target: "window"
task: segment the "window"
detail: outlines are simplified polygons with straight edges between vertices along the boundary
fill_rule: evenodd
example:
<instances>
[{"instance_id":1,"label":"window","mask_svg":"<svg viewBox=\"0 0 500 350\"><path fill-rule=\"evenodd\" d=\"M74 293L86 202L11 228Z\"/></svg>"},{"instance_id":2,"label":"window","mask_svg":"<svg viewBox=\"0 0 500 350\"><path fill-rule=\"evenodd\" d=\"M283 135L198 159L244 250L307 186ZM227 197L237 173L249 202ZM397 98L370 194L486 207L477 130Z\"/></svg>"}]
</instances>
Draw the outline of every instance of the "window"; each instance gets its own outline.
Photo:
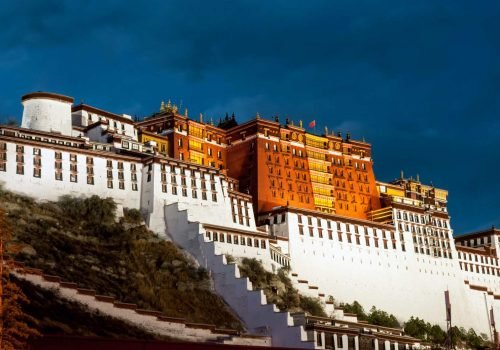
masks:
<instances>
[{"instance_id":1,"label":"window","mask_svg":"<svg viewBox=\"0 0 500 350\"><path fill-rule=\"evenodd\" d=\"M72 182L76 183L77 181L77 175L75 174L71 174L70 177L70 182Z\"/></svg>"},{"instance_id":2,"label":"window","mask_svg":"<svg viewBox=\"0 0 500 350\"><path fill-rule=\"evenodd\" d=\"M138 186L137 183L132 183L132 189L133 191L137 191L138 190Z\"/></svg>"},{"instance_id":3,"label":"window","mask_svg":"<svg viewBox=\"0 0 500 350\"><path fill-rule=\"evenodd\" d=\"M202 194L202 200L207 200L207 195L205 191L203 191Z\"/></svg>"},{"instance_id":4,"label":"window","mask_svg":"<svg viewBox=\"0 0 500 350\"><path fill-rule=\"evenodd\" d=\"M213 202L217 202L217 195L218 194L214 193L212 195L212 200Z\"/></svg>"},{"instance_id":5,"label":"window","mask_svg":"<svg viewBox=\"0 0 500 350\"><path fill-rule=\"evenodd\" d=\"M94 177L92 176L87 176L87 184L92 185L94 185Z\"/></svg>"},{"instance_id":6,"label":"window","mask_svg":"<svg viewBox=\"0 0 500 350\"><path fill-rule=\"evenodd\" d=\"M41 169L37 168L34 168L33 176L39 178L41 177Z\"/></svg>"},{"instance_id":7,"label":"window","mask_svg":"<svg viewBox=\"0 0 500 350\"><path fill-rule=\"evenodd\" d=\"M55 175L55 180L60 181L64 180L63 179L62 173L58 172L56 172Z\"/></svg>"},{"instance_id":8,"label":"window","mask_svg":"<svg viewBox=\"0 0 500 350\"><path fill-rule=\"evenodd\" d=\"M120 181L119 184L119 189L124 190L125 189L125 185L123 181Z\"/></svg>"},{"instance_id":9,"label":"window","mask_svg":"<svg viewBox=\"0 0 500 350\"><path fill-rule=\"evenodd\" d=\"M108 180L107 183L107 187L111 189L113 188L113 181L112 180Z\"/></svg>"}]
</instances>

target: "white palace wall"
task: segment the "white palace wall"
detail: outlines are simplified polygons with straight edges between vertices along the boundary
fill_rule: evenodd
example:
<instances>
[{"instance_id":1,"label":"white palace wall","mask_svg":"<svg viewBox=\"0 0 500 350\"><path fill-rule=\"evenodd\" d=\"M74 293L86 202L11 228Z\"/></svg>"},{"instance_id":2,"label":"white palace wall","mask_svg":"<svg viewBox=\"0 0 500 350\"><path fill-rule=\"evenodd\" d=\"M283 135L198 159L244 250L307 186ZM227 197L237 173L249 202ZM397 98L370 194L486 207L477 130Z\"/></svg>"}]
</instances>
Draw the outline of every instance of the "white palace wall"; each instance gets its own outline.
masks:
<instances>
[{"instance_id":1,"label":"white palace wall","mask_svg":"<svg viewBox=\"0 0 500 350\"><path fill-rule=\"evenodd\" d=\"M164 207L177 202L180 210L188 209L188 220L237 229L251 231L256 229L252 206L249 201L245 204L249 211L248 226L246 220L241 224L233 219L232 211L233 199L229 193L228 181L216 171L201 167L186 167L184 163L179 163L173 160L158 163L151 160L144 165L143 172L143 188L141 202L141 208L146 216L149 227L158 234L165 235L164 220L165 222Z\"/></svg>"},{"instance_id":2,"label":"white palace wall","mask_svg":"<svg viewBox=\"0 0 500 350\"><path fill-rule=\"evenodd\" d=\"M37 199L56 201L62 195L85 196L98 195L102 197L112 197L119 207L140 208L141 163L125 158L121 159L111 158L97 152L90 152L82 154L82 150L76 148L70 151L56 148L51 148L20 142L6 142L6 156L7 160L5 171L0 171L0 180L7 190L31 196ZM60 152L62 159L57 159L62 165L62 180L56 180L56 152ZM39 158L41 163L39 176L35 177L35 158ZM88 168L92 168L93 184L88 184ZM132 180L131 165L136 166L136 181ZM118 169L118 162L123 163L123 172ZM18 167L22 164L23 173L18 175ZM16 152L17 146L23 146L23 152ZM87 157L92 158L93 165L87 164ZM112 181L114 187L108 188L108 180ZM123 181L119 180L119 173L123 173ZM76 171L70 170L72 165L76 166ZM108 170L112 173L112 178L108 178ZM109 160L112 164L112 168L107 167ZM123 189L120 186L119 182L123 182ZM16 162L22 158L23 162ZM35 156L34 152L40 152ZM76 178L71 176L76 174Z\"/></svg>"},{"instance_id":3,"label":"white palace wall","mask_svg":"<svg viewBox=\"0 0 500 350\"><path fill-rule=\"evenodd\" d=\"M469 288L465 283L456 258L452 259L437 258L416 254L407 246L405 253L401 249L401 245L398 241L394 250L390 245L385 250L382 237L390 235L389 231L363 226L359 227L361 239L358 246L353 235L352 242L348 244L346 223L340 223L341 230L337 231L337 222L332 222L332 240L327 233L326 220L322 220L323 238L319 237L316 219L312 219L313 236L309 232L308 223L304 222L304 234L299 233L298 214L289 212L285 222L278 230L284 231L283 226L288 227L289 251L292 264L292 271L317 286L322 292L333 296L337 302L352 302L357 299L368 311L373 306L394 314L402 321L406 321L413 315L445 327L444 290L450 291L454 324L489 334L489 322L486 309L494 305L496 317L500 316L500 305L492 296ZM363 230L367 227L370 246L366 246ZM374 240L378 240L378 248L374 247ZM395 237L397 242L400 235L396 232ZM342 242L338 240L340 231Z\"/></svg>"},{"instance_id":4,"label":"white palace wall","mask_svg":"<svg viewBox=\"0 0 500 350\"><path fill-rule=\"evenodd\" d=\"M41 97L35 97L22 101L24 107L22 119L22 127L24 128L38 130L48 132L57 132L69 136L72 132L71 103L62 99Z\"/></svg>"}]
</instances>

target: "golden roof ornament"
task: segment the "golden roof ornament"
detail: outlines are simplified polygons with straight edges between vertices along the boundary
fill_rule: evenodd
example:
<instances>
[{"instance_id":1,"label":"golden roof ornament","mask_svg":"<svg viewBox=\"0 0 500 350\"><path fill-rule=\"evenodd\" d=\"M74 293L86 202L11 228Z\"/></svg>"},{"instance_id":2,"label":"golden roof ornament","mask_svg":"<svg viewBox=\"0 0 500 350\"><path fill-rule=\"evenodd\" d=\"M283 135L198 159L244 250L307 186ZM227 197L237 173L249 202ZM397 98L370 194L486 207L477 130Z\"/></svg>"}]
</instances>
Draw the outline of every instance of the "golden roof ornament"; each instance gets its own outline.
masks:
<instances>
[{"instance_id":1,"label":"golden roof ornament","mask_svg":"<svg viewBox=\"0 0 500 350\"><path fill-rule=\"evenodd\" d=\"M199 122L202 123L203 123L203 115L204 114L200 113L199 118Z\"/></svg>"},{"instance_id":2,"label":"golden roof ornament","mask_svg":"<svg viewBox=\"0 0 500 350\"><path fill-rule=\"evenodd\" d=\"M165 109L165 103L163 99L161 102L160 111L164 111Z\"/></svg>"},{"instance_id":3,"label":"golden roof ornament","mask_svg":"<svg viewBox=\"0 0 500 350\"><path fill-rule=\"evenodd\" d=\"M328 128L329 127L325 126L325 136L328 136Z\"/></svg>"},{"instance_id":4,"label":"golden roof ornament","mask_svg":"<svg viewBox=\"0 0 500 350\"><path fill-rule=\"evenodd\" d=\"M188 117L188 108L185 108L184 115L187 119Z\"/></svg>"},{"instance_id":5,"label":"golden roof ornament","mask_svg":"<svg viewBox=\"0 0 500 350\"><path fill-rule=\"evenodd\" d=\"M299 120L299 127L302 128L303 126L302 120Z\"/></svg>"},{"instance_id":6,"label":"golden roof ornament","mask_svg":"<svg viewBox=\"0 0 500 350\"><path fill-rule=\"evenodd\" d=\"M178 106L174 104L173 104L171 108L172 108L172 111L173 113L177 113L178 111Z\"/></svg>"},{"instance_id":7,"label":"golden roof ornament","mask_svg":"<svg viewBox=\"0 0 500 350\"><path fill-rule=\"evenodd\" d=\"M256 114L256 119L260 119L260 115L258 111Z\"/></svg>"}]
</instances>

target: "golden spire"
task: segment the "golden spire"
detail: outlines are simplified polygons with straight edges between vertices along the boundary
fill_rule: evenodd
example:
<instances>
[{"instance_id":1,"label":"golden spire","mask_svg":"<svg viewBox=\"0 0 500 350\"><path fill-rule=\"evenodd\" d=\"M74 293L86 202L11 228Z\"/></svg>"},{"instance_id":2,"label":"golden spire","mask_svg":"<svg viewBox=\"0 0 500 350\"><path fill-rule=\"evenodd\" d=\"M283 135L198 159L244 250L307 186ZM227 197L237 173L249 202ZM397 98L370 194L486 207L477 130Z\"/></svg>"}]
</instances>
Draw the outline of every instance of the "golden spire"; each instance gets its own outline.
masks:
<instances>
[{"instance_id":1,"label":"golden spire","mask_svg":"<svg viewBox=\"0 0 500 350\"><path fill-rule=\"evenodd\" d=\"M294 122L295 121L291 120L291 126L294 126Z\"/></svg>"},{"instance_id":2,"label":"golden spire","mask_svg":"<svg viewBox=\"0 0 500 350\"><path fill-rule=\"evenodd\" d=\"M165 109L165 103L163 99L161 102L160 111L166 110Z\"/></svg>"},{"instance_id":3,"label":"golden spire","mask_svg":"<svg viewBox=\"0 0 500 350\"><path fill-rule=\"evenodd\" d=\"M302 122L302 120L299 120L299 125L301 129L303 127Z\"/></svg>"},{"instance_id":4,"label":"golden spire","mask_svg":"<svg viewBox=\"0 0 500 350\"><path fill-rule=\"evenodd\" d=\"M184 116L187 118L188 116L188 108L185 108Z\"/></svg>"},{"instance_id":5,"label":"golden spire","mask_svg":"<svg viewBox=\"0 0 500 350\"><path fill-rule=\"evenodd\" d=\"M329 127L325 126L325 136L328 136L328 128Z\"/></svg>"},{"instance_id":6,"label":"golden spire","mask_svg":"<svg viewBox=\"0 0 500 350\"><path fill-rule=\"evenodd\" d=\"M169 99L166 106L168 110L169 109L173 106L172 105L170 99Z\"/></svg>"},{"instance_id":7,"label":"golden spire","mask_svg":"<svg viewBox=\"0 0 500 350\"><path fill-rule=\"evenodd\" d=\"M256 114L256 119L260 119L260 115L258 111Z\"/></svg>"}]
</instances>

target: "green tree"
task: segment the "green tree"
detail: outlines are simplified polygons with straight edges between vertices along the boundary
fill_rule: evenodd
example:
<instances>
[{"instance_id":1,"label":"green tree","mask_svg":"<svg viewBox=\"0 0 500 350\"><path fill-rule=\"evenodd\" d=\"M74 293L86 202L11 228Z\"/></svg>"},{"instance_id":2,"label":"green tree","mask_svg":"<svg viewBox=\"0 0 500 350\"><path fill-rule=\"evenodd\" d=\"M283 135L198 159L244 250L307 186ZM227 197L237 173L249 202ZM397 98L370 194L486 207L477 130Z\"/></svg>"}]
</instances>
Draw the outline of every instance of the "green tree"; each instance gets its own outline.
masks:
<instances>
[{"instance_id":1,"label":"green tree","mask_svg":"<svg viewBox=\"0 0 500 350\"><path fill-rule=\"evenodd\" d=\"M414 318L413 316L405 323L404 328L406 335L423 340L426 340L429 332L429 325L423 320L418 318Z\"/></svg>"},{"instance_id":2,"label":"green tree","mask_svg":"<svg viewBox=\"0 0 500 350\"><path fill-rule=\"evenodd\" d=\"M441 327L437 325L433 325L429 330L429 340L434 344L444 344L446 337L446 333Z\"/></svg>"},{"instance_id":3,"label":"green tree","mask_svg":"<svg viewBox=\"0 0 500 350\"><path fill-rule=\"evenodd\" d=\"M397 319L393 314L389 314L386 312L378 309L374 306L370 309L370 313L367 318L367 321L372 324L377 325L388 327L397 328L401 327Z\"/></svg>"},{"instance_id":4,"label":"green tree","mask_svg":"<svg viewBox=\"0 0 500 350\"><path fill-rule=\"evenodd\" d=\"M351 304L347 303L341 303L340 306L342 308L344 312L349 313L356 314L359 320L363 320L366 321L367 319L367 315L364 310L363 306L357 301L355 301Z\"/></svg>"}]
</instances>

